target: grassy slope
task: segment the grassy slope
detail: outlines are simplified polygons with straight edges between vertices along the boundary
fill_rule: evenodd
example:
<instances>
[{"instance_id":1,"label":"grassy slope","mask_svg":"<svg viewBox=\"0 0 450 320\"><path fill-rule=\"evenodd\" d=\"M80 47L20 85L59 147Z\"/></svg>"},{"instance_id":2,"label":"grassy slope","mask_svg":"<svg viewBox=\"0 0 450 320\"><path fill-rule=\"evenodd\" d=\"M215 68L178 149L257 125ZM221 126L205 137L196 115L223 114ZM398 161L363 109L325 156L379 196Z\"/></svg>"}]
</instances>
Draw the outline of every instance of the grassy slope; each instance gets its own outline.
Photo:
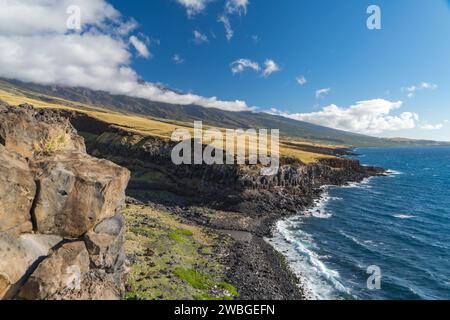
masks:
<instances>
[{"instance_id":1,"label":"grassy slope","mask_svg":"<svg viewBox=\"0 0 450 320\"><path fill-rule=\"evenodd\" d=\"M322 143L342 144L354 146L381 146L390 144L389 140L341 131L283 117L260 112L233 112L211 108L205 108L194 105L182 106L157 102L120 95L113 95L106 92L95 91L84 88L55 87L28 83L0 78L0 88L22 92L46 102L53 102L59 99L64 99L73 103L98 106L105 109L128 114L135 114L162 119L191 123L196 120L202 120L205 124L217 127L238 128L255 128L280 129L283 136L301 140L318 141Z\"/></svg>"},{"instance_id":2,"label":"grassy slope","mask_svg":"<svg viewBox=\"0 0 450 320\"><path fill-rule=\"evenodd\" d=\"M34 93L11 87L0 89L0 99L12 105L18 105L24 103L28 103L41 108L48 108L69 110L81 112L98 119L119 127L130 132L145 136L155 136L166 139L170 139L172 132L178 129L186 129L192 133L192 124L148 117L140 115L128 114L124 114L108 110L98 107L66 100L45 95L36 96ZM322 158L330 156L302 150L292 146L298 144L317 146L331 147L331 144L318 143L310 141L298 139L289 139L281 137L281 142L280 151L283 156L288 156L297 158L305 163L313 163Z\"/></svg>"},{"instance_id":3,"label":"grassy slope","mask_svg":"<svg viewBox=\"0 0 450 320\"><path fill-rule=\"evenodd\" d=\"M219 239L217 235L213 234L202 228L185 224L170 214L143 206L135 205L129 205L122 211L127 221L128 230L126 236L126 253L131 264L128 278L126 299L139 300L194 300L210 300L214 299L227 300L236 298L238 294L233 286L223 281L225 269L220 262L220 249L223 245L223 239Z\"/></svg>"}]
</instances>

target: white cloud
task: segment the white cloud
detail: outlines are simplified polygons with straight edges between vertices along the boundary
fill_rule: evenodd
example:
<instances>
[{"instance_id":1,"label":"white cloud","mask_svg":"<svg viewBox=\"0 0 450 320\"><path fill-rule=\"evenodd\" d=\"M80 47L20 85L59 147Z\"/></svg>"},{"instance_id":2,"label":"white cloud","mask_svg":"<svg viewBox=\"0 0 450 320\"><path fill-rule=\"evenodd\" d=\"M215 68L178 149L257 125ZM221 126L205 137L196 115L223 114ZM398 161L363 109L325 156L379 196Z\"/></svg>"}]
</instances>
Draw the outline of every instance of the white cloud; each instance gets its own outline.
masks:
<instances>
[{"instance_id":1,"label":"white cloud","mask_svg":"<svg viewBox=\"0 0 450 320\"><path fill-rule=\"evenodd\" d=\"M182 64L184 63L184 59L178 54L175 54L172 59L175 64Z\"/></svg>"},{"instance_id":2,"label":"white cloud","mask_svg":"<svg viewBox=\"0 0 450 320\"><path fill-rule=\"evenodd\" d=\"M233 74L236 74L241 73L247 69L251 69L257 72L259 72L260 71L260 67L258 63L250 60L248 59L241 59L234 61L231 65L231 70Z\"/></svg>"},{"instance_id":3,"label":"white cloud","mask_svg":"<svg viewBox=\"0 0 450 320\"><path fill-rule=\"evenodd\" d=\"M218 21L223 23L226 33L226 37L228 41L231 41L234 35L234 32L231 26L229 19L226 15L223 15L219 17Z\"/></svg>"},{"instance_id":4,"label":"white cloud","mask_svg":"<svg viewBox=\"0 0 450 320\"><path fill-rule=\"evenodd\" d=\"M199 30L194 30L193 32L194 38L194 42L198 44L208 43L209 41L208 37L204 34L198 31Z\"/></svg>"},{"instance_id":5,"label":"white cloud","mask_svg":"<svg viewBox=\"0 0 450 320\"><path fill-rule=\"evenodd\" d=\"M422 84L410 86L405 88L402 88L402 91L407 92L407 96L412 99L415 95L417 91L428 90L435 90L439 87L435 84L425 82L420 83Z\"/></svg>"},{"instance_id":6,"label":"white cloud","mask_svg":"<svg viewBox=\"0 0 450 320\"><path fill-rule=\"evenodd\" d=\"M304 86L307 82L307 80L303 75L296 78L297 83L301 86Z\"/></svg>"},{"instance_id":7,"label":"white cloud","mask_svg":"<svg viewBox=\"0 0 450 320\"><path fill-rule=\"evenodd\" d=\"M276 62L270 59L267 59L264 64L265 64L265 68L263 72L263 75L266 77L270 76L272 74L281 70L281 69L277 64Z\"/></svg>"},{"instance_id":8,"label":"white cloud","mask_svg":"<svg viewBox=\"0 0 450 320\"><path fill-rule=\"evenodd\" d=\"M229 16L234 15L247 15L247 7L249 4L249 0L227 0L225 6L225 10L223 14L219 16L218 21L223 23L226 33L227 40L229 41L233 38L234 34L233 28L232 28Z\"/></svg>"},{"instance_id":9,"label":"white cloud","mask_svg":"<svg viewBox=\"0 0 450 320\"><path fill-rule=\"evenodd\" d=\"M422 130L430 131L433 130L438 130L443 128L445 126L442 124L438 124L434 125L430 124L423 124L425 125L421 125L420 128Z\"/></svg>"},{"instance_id":10,"label":"white cloud","mask_svg":"<svg viewBox=\"0 0 450 320\"><path fill-rule=\"evenodd\" d=\"M331 91L331 88L324 88L322 89L316 90L315 94L316 98L321 98L326 95Z\"/></svg>"},{"instance_id":11,"label":"white cloud","mask_svg":"<svg viewBox=\"0 0 450 320\"><path fill-rule=\"evenodd\" d=\"M194 104L206 107L211 107L234 111L249 110L244 101L221 101L214 97L209 98L189 93L183 94L163 89L155 84L142 82L140 77L131 67L133 57L129 32L135 28L136 22L125 21L121 14L104 0L0 0L0 77L16 79L23 81L52 85L86 87L95 90L102 90L115 94L121 94L148 99L153 101L185 105ZM79 5L82 11L83 29L77 33L66 30L66 9L71 5Z\"/></svg>"},{"instance_id":12,"label":"white cloud","mask_svg":"<svg viewBox=\"0 0 450 320\"><path fill-rule=\"evenodd\" d=\"M402 106L402 101L393 102L382 99L373 99L375 100L361 101L347 108L343 108L333 105L325 107L320 112L294 114L280 113L283 116L324 126L342 130L365 134L378 134L387 131L394 131L404 129L411 129L416 127L416 122L420 118L417 114L409 112L404 112L397 116L392 115L391 113Z\"/></svg>"},{"instance_id":13,"label":"white cloud","mask_svg":"<svg viewBox=\"0 0 450 320\"><path fill-rule=\"evenodd\" d=\"M260 41L260 37L257 35L252 35L251 38L252 39L254 43L258 43Z\"/></svg>"},{"instance_id":14,"label":"white cloud","mask_svg":"<svg viewBox=\"0 0 450 320\"><path fill-rule=\"evenodd\" d=\"M247 7L249 4L249 0L227 0L225 8L227 14L234 14L245 15L247 12Z\"/></svg>"},{"instance_id":15,"label":"white cloud","mask_svg":"<svg viewBox=\"0 0 450 320\"><path fill-rule=\"evenodd\" d=\"M210 1L208 0L177 0L177 2L185 7L187 11L188 16L191 17L203 11L206 7L206 4Z\"/></svg>"},{"instance_id":16,"label":"white cloud","mask_svg":"<svg viewBox=\"0 0 450 320\"><path fill-rule=\"evenodd\" d=\"M139 56L146 58L149 58L151 55L146 44L135 36L131 36L130 39L130 41L131 43L138 52Z\"/></svg>"}]
</instances>

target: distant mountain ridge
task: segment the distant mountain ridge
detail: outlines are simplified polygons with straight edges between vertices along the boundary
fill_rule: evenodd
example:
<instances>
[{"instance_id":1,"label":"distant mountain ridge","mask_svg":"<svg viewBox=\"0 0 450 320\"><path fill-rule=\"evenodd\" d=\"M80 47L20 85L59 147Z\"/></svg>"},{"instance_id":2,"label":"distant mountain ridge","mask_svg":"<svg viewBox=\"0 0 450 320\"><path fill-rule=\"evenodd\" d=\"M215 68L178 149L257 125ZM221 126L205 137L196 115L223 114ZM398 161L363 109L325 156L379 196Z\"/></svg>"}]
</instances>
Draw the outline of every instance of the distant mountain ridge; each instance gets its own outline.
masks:
<instances>
[{"instance_id":1,"label":"distant mountain ridge","mask_svg":"<svg viewBox=\"0 0 450 320\"><path fill-rule=\"evenodd\" d=\"M206 125L230 128L255 128L280 129L282 136L321 142L338 145L344 145L356 147L376 147L446 145L450 145L450 143L422 140L376 138L370 136L342 131L313 124L266 113L249 111L235 112L203 107L196 105L179 105L156 102L140 98L136 98L122 95L115 95L102 91L95 91L90 89L77 87L50 86L5 79L0 79L0 89L5 91L12 90L18 90L22 94L49 103L54 102L52 97L67 100L74 103L81 103L124 113L130 113L162 119L184 122L203 121Z\"/></svg>"}]
</instances>

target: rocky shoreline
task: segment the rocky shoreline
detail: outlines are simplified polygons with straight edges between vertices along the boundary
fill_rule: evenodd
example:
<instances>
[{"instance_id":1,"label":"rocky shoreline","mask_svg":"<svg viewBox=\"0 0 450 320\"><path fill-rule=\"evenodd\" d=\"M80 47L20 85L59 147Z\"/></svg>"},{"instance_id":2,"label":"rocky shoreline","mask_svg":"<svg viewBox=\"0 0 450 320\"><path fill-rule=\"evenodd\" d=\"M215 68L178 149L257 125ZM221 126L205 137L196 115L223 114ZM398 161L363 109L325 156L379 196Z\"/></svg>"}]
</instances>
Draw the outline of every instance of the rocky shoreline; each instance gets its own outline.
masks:
<instances>
[{"instance_id":1,"label":"rocky shoreline","mask_svg":"<svg viewBox=\"0 0 450 320\"><path fill-rule=\"evenodd\" d=\"M227 249L228 253L224 263L227 267L227 280L237 288L241 299L258 300L274 299L279 300L292 300L304 298L301 288L283 258L264 238L270 236L273 227L277 221L298 214L311 205L321 195L321 187L325 185L342 185L349 182L359 182L371 176L384 174L384 169L361 166L358 161L345 158L327 158L314 165L305 165L294 159L283 158L279 174L271 177L259 176L259 167L245 166L174 166L168 157L172 146L170 142L150 137L143 137L112 127L110 127L88 145L88 151L94 155L106 158L130 169L132 176L127 193L142 202L157 206L165 211L170 212L186 221L209 229L232 238L232 243ZM348 154L351 150L339 150L340 154Z\"/></svg>"},{"instance_id":2,"label":"rocky shoreline","mask_svg":"<svg viewBox=\"0 0 450 320\"><path fill-rule=\"evenodd\" d=\"M41 254L37 265L28 270L24 280L15 290L21 298L37 299L44 298L90 298L107 299L123 296L124 258L123 254L124 220L119 213L130 171L131 178L126 191L132 202L167 213L188 225L197 226L223 238L220 246L220 264L224 266L224 280L236 288L240 299L255 300L293 300L305 298L301 288L283 258L264 238L270 236L274 224L281 219L300 214L320 196L322 185L342 185L349 182L359 182L368 177L385 174L383 169L363 166L357 161L336 156L308 165L291 158L282 158L279 174L267 177L259 175L261 167L248 165L210 166L175 166L170 159L170 153L174 144L167 140L126 131L80 113L57 110L36 110L28 105L6 109L2 126L0 143L22 156L34 175L30 183L41 179L29 203L30 217L13 225L20 234L27 233L34 235L55 235L63 239L49 246L49 252ZM47 272L50 268L62 269L78 265L76 289L67 292L57 288L74 277L63 271L56 284ZM15 283L5 273L0 261L1 293L10 292ZM327 154L348 154L351 150L336 150L320 148L316 152ZM81 197L89 192L91 185L100 194L88 201ZM72 174L80 183L76 189L67 187ZM116 170L115 179L109 180L108 170ZM42 291L43 285L50 287L49 291ZM96 212L98 216L89 216L89 212ZM111 283L110 287L101 287L106 283ZM36 141L45 141L40 145L36 145ZM181 236L171 234L176 240ZM84 136L85 143L77 134ZM19 130L14 129L17 125L22 126ZM53 137L48 139L51 130Z\"/></svg>"}]
</instances>

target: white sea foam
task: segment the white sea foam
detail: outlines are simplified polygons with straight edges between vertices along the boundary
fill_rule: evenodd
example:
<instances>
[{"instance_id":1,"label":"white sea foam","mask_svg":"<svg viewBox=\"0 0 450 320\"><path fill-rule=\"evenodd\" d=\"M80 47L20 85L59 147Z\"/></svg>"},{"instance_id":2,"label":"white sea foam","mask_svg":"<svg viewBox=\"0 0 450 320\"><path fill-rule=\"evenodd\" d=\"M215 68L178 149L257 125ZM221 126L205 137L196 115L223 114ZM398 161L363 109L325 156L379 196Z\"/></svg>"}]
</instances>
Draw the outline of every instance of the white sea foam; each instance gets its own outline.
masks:
<instances>
[{"instance_id":1,"label":"white sea foam","mask_svg":"<svg viewBox=\"0 0 450 320\"><path fill-rule=\"evenodd\" d=\"M366 178L360 182L350 182L343 186L340 187L344 188L352 188L367 189L371 189L372 187L370 184L371 181L373 177L368 177L370 178Z\"/></svg>"},{"instance_id":2,"label":"white sea foam","mask_svg":"<svg viewBox=\"0 0 450 320\"><path fill-rule=\"evenodd\" d=\"M302 288L306 298L312 300L321 300L338 299L343 295L351 295L350 289L344 286L337 271L327 267L323 262L327 257L318 255L316 246L311 235L308 234L300 229L305 217L311 217L327 219L332 217L332 213L327 210L327 206L330 201L342 201L342 198L329 196L329 188L336 188L336 186L322 186L321 189L323 193L319 199L315 200L312 207L303 212L302 216L294 217L284 220L278 222L273 233L273 237L265 240L270 244L285 257L294 273L300 280ZM370 189L370 177L358 183L350 183L343 188L359 188ZM369 247L369 243L360 243L362 246Z\"/></svg>"},{"instance_id":3,"label":"white sea foam","mask_svg":"<svg viewBox=\"0 0 450 320\"><path fill-rule=\"evenodd\" d=\"M394 217L400 219L412 219L416 217L412 215L400 214L395 214Z\"/></svg>"},{"instance_id":4,"label":"white sea foam","mask_svg":"<svg viewBox=\"0 0 450 320\"><path fill-rule=\"evenodd\" d=\"M398 171L389 169L389 170L386 171L386 173L390 176L403 175L403 172Z\"/></svg>"},{"instance_id":5,"label":"white sea foam","mask_svg":"<svg viewBox=\"0 0 450 320\"><path fill-rule=\"evenodd\" d=\"M372 250L371 246L376 246L374 247L378 246L374 244L373 241L369 240L365 241L360 240L353 236L349 235L346 233L342 231L339 232L339 233L356 244L367 249L368 250Z\"/></svg>"},{"instance_id":6,"label":"white sea foam","mask_svg":"<svg viewBox=\"0 0 450 320\"><path fill-rule=\"evenodd\" d=\"M266 240L285 256L293 272L301 281L301 285L307 299L314 300L326 300L339 298L337 292L350 294L350 290L345 287L340 281L340 276L338 272L329 268L323 263L322 259L326 259L326 257L320 257L316 252L317 248L310 235L296 228L294 223L288 219L277 223L273 238Z\"/></svg>"}]
</instances>

